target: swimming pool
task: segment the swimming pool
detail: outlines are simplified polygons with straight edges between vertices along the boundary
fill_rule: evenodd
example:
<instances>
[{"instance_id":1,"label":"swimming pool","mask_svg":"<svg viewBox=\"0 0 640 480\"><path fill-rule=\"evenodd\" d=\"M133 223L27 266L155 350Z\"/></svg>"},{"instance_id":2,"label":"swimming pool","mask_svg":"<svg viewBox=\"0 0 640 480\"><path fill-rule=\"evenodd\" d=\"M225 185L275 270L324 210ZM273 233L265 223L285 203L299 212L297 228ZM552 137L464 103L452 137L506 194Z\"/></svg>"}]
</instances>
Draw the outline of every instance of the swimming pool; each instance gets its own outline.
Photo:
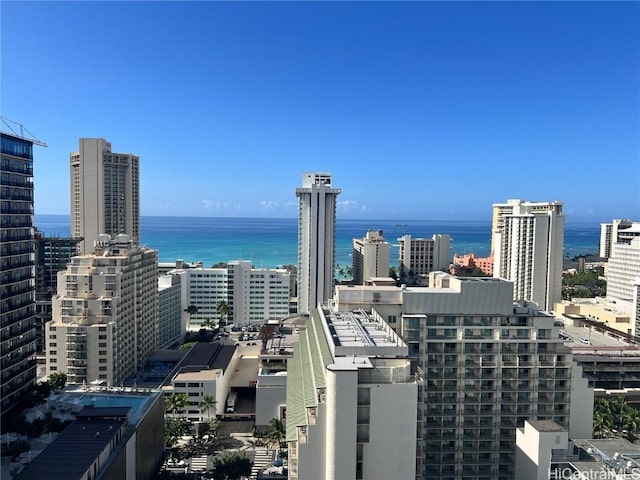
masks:
<instances>
[{"instance_id":1,"label":"swimming pool","mask_svg":"<svg viewBox=\"0 0 640 480\"><path fill-rule=\"evenodd\" d=\"M131 395L123 395L111 394L107 395L95 394L84 394L77 398L80 403L86 406L103 407L132 407L132 413L135 413L144 403L147 399L147 397Z\"/></svg>"}]
</instances>

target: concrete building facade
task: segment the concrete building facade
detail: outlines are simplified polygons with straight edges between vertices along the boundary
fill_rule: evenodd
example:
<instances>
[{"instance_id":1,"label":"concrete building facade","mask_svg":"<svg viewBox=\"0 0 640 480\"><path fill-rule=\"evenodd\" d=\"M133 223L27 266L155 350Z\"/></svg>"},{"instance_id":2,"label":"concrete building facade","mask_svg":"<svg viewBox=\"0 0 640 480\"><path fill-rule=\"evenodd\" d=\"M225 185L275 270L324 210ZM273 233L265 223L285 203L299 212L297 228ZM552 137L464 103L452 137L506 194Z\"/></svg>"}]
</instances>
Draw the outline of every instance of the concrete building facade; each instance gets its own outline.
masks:
<instances>
[{"instance_id":1,"label":"concrete building facade","mask_svg":"<svg viewBox=\"0 0 640 480\"><path fill-rule=\"evenodd\" d=\"M559 338L559 328L555 327L553 317L542 313L528 305L513 305L512 297L513 283L493 278L457 278L441 272L430 275L430 288L408 288L403 293L403 310L400 331L404 339L418 351L421 367L425 372L425 386L420 392L419 408L422 414L417 428L424 433L418 441L418 452L422 452L418 466L423 478L441 478L514 479L515 453L515 428L523 426L525 420L554 420L564 426L569 426L569 414L572 389L572 357ZM585 379L581 387L587 392L587 383Z\"/></svg>"},{"instance_id":2,"label":"concrete building facade","mask_svg":"<svg viewBox=\"0 0 640 480\"><path fill-rule=\"evenodd\" d=\"M127 234L136 245L140 240L139 201L139 157L131 154L112 153L110 142L100 138L79 138L79 151L70 154L71 206L71 237L83 239L80 245L81 254L93 253L94 241L102 234L114 235Z\"/></svg>"},{"instance_id":3,"label":"concrete building facade","mask_svg":"<svg viewBox=\"0 0 640 480\"><path fill-rule=\"evenodd\" d=\"M36 377L35 351L36 347L35 308L35 250L33 226L33 141L28 139L2 132L0 136L0 213L0 402L0 416L4 418L7 412L30 391Z\"/></svg>"},{"instance_id":4,"label":"concrete building facade","mask_svg":"<svg viewBox=\"0 0 640 480\"><path fill-rule=\"evenodd\" d=\"M162 389L167 396L182 393L188 398L184 409L175 412L176 415L183 416L194 422L200 422L205 421L225 413L225 400L230 390L229 381L239 362L239 356L238 349L232 345L223 345L217 342L211 343L202 342L194 345L180 363L168 381L163 385ZM203 406L203 400L207 394L211 396L216 404L207 408Z\"/></svg>"},{"instance_id":5,"label":"concrete building facade","mask_svg":"<svg viewBox=\"0 0 640 480\"><path fill-rule=\"evenodd\" d=\"M352 261L353 275L353 284L363 285L369 279L381 277L388 277L389 273L390 259L390 244L384 240L383 230L368 230L364 238L353 239Z\"/></svg>"},{"instance_id":6,"label":"concrete building facade","mask_svg":"<svg viewBox=\"0 0 640 480\"><path fill-rule=\"evenodd\" d=\"M631 237L640 235L640 223L624 219L615 219L610 223L601 223L600 250L599 254L601 258L610 258L612 254L614 245L623 239L630 240Z\"/></svg>"},{"instance_id":7,"label":"concrete building facade","mask_svg":"<svg viewBox=\"0 0 640 480\"><path fill-rule=\"evenodd\" d=\"M591 432L590 414L593 410L593 392L561 339L553 317L524 302L513 303L513 282L489 277L454 277L444 272L432 272L429 277L429 287L337 287L334 302L339 312L355 307L368 310L386 320L401 335L424 372L424 385L418 389L417 479L513 479L515 470L515 428L524 426L524 420L553 420L566 427L578 437Z\"/></svg>"},{"instance_id":8,"label":"concrete building facade","mask_svg":"<svg viewBox=\"0 0 640 480\"><path fill-rule=\"evenodd\" d=\"M225 301L230 309L226 323L240 327L263 322L269 319L281 319L289 316L290 273L284 269L275 269L253 268L250 261L239 260L229 262L226 268L208 268L200 267L171 271L181 276L182 290L183 322L188 330L198 330L207 318L219 323L220 317L218 310L218 302ZM190 306L197 306L197 313L189 314L183 310Z\"/></svg>"},{"instance_id":9,"label":"concrete building facade","mask_svg":"<svg viewBox=\"0 0 640 480\"><path fill-rule=\"evenodd\" d=\"M179 341L185 332L183 328L182 319L183 310L181 298L181 276L177 275L160 275L158 278L158 348L166 348Z\"/></svg>"},{"instance_id":10,"label":"concrete building facade","mask_svg":"<svg viewBox=\"0 0 640 480\"><path fill-rule=\"evenodd\" d=\"M135 375L144 365L149 354L157 348L157 301L158 297L157 260L157 251L134 245L125 234L112 238L102 234L96 242L95 254L73 257L67 269L58 273L58 293L53 299L53 319L44 326L47 344L46 359L47 373L65 372L69 383L78 384L102 381L112 385L118 385Z\"/></svg>"},{"instance_id":11,"label":"concrete building facade","mask_svg":"<svg viewBox=\"0 0 640 480\"><path fill-rule=\"evenodd\" d=\"M319 304L326 302L332 295L334 280L336 212L336 201L341 189L332 188L331 173L313 173L307 172L303 174L302 187L296 189L296 195L299 201L298 230L298 312L307 315Z\"/></svg>"},{"instance_id":12,"label":"concrete building facade","mask_svg":"<svg viewBox=\"0 0 640 480\"><path fill-rule=\"evenodd\" d=\"M565 218L563 214L563 204L559 202L534 203L521 200L510 200L505 204L494 204L493 213L492 243L494 258L494 277L508 279L514 283L514 299L535 302L541 310L551 311L554 304L561 299L563 259L564 229Z\"/></svg>"},{"instance_id":13,"label":"concrete building facade","mask_svg":"<svg viewBox=\"0 0 640 480\"><path fill-rule=\"evenodd\" d=\"M381 318L370 315L361 310L354 312L338 312L328 306L312 312L306 328L300 332L300 341L294 348L294 355L287 365L286 437L288 445L289 479L301 479L415 479L417 394L419 378L412 374L407 346Z\"/></svg>"},{"instance_id":14,"label":"concrete building facade","mask_svg":"<svg viewBox=\"0 0 640 480\"><path fill-rule=\"evenodd\" d=\"M431 239L421 238L414 238L410 235L405 235L399 238L399 264L401 277L405 274L413 273L414 275L427 276L430 272L448 269L451 262L451 249L450 251L451 240L450 236L445 234L434 234Z\"/></svg>"},{"instance_id":15,"label":"concrete building facade","mask_svg":"<svg viewBox=\"0 0 640 480\"><path fill-rule=\"evenodd\" d=\"M606 300L627 311L631 317L632 334L637 335L640 330L640 318L638 314L640 307L638 300L638 290L640 282L640 236L634 236L627 238L621 238L613 246L606 270L607 287ZM640 224L636 224L638 228L630 227L629 230L640 230Z\"/></svg>"}]
</instances>

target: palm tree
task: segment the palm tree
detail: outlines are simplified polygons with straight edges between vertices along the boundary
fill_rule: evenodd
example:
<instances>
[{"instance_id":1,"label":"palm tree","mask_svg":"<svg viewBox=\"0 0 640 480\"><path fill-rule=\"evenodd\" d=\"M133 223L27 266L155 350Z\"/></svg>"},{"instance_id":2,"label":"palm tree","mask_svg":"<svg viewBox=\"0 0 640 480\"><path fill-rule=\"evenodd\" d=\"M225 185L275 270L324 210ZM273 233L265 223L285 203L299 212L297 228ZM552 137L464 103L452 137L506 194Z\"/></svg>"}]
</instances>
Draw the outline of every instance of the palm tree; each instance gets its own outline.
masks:
<instances>
[{"instance_id":1,"label":"palm tree","mask_svg":"<svg viewBox=\"0 0 640 480\"><path fill-rule=\"evenodd\" d=\"M186 393L176 393L171 396L171 401L173 405L172 409L174 412L178 411L183 417L185 413L185 409L188 404L188 397Z\"/></svg>"},{"instance_id":2,"label":"palm tree","mask_svg":"<svg viewBox=\"0 0 640 480\"><path fill-rule=\"evenodd\" d=\"M226 324L226 320L229 314L229 306L226 300L221 300L217 305L217 312L220 318L219 322L220 326L225 326Z\"/></svg>"},{"instance_id":3,"label":"palm tree","mask_svg":"<svg viewBox=\"0 0 640 480\"><path fill-rule=\"evenodd\" d=\"M198 313L199 307L195 305L191 304L193 305L190 305L183 311L187 313L189 317L188 321L191 322L191 318L193 315Z\"/></svg>"},{"instance_id":4,"label":"palm tree","mask_svg":"<svg viewBox=\"0 0 640 480\"><path fill-rule=\"evenodd\" d=\"M210 394L205 394L202 399L201 403L200 404L200 408L202 413L207 412L207 417L211 418L210 417L210 413L209 412L210 408L215 407L217 403L213 396Z\"/></svg>"},{"instance_id":5,"label":"palm tree","mask_svg":"<svg viewBox=\"0 0 640 480\"><path fill-rule=\"evenodd\" d=\"M626 401L622 395L614 399L597 399L595 404L594 419L594 437L599 438L624 437L633 442L637 439L637 435L640 430L640 412L635 408L630 406Z\"/></svg>"},{"instance_id":6,"label":"palm tree","mask_svg":"<svg viewBox=\"0 0 640 480\"><path fill-rule=\"evenodd\" d=\"M215 328L215 324L213 320L210 318L206 318L202 321L201 326L201 327L208 330L212 330Z\"/></svg>"},{"instance_id":7,"label":"palm tree","mask_svg":"<svg viewBox=\"0 0 640 480\"><path fill-rule=\"evenodd\" d=\"M284 423L278 418L274 416L269 422L269 426L264 433L263 437L267 443L275 446L277 445L279 449L281 444L285 440L286 436L286 432Z\"/></svg>"}]
</instances>

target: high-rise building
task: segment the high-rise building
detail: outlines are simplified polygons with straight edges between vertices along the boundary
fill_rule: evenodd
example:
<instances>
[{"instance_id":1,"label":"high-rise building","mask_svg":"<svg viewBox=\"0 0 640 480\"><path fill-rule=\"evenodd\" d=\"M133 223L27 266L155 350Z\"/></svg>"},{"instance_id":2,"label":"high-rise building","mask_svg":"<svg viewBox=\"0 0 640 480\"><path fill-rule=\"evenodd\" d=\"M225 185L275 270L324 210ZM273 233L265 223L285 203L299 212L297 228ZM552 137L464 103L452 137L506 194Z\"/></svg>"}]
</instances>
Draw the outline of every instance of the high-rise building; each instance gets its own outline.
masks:
<instances>
[{"instance_id":1,"label":"high-rise building","mask_svg":"<svg viewBox=\"0 0 640 480\"><path fill-rule=\"evenodd\" d=\"M100 381L113 385L118 385L129 379L144 366L148 356L157 347L157 302L158 296L157 251L135 245L125 234L110 238L107 234L97 237L95 253L73 257L66 270L58 273L58 293L53 299L53 320L46 324L46 373L65 372L69 383L78 384Z\"/></svg>"},{"instance_id":2,"label":"high-rise building","mask_svg":"<svg viewBox=\"0 0 640 480\"><path fill-rule=\"evenodd\" d=\"M295 190L299 201L298 234L298 312L307 315L320 304L331 298L334 282L335 254L336 212L336 202L340 189L332 188L331 173L313 173L307 172L303 174L302 187Z\"/></svg>"},{"instance_id":3,"label":"high-rise building","mask_svg":"<svg viewBox=\"0 0 640 480\"><path fill-rule=\"evenodd\" d=\"M455 277L443 272L432 272L429 277L429 287L337 287L335 301L338 311L343 312L354 307L371 312L372 316L388 319L418 359L419 366L424 373L424 382L418 386L417 446L417 479L455 479L512 480L515 476L515 433L526 421L552 420L569 429L571 437L580 438L590 435L593 406L593 392L561 339L553 316L540 311L531 303L513 302L513 282L489 277Z\"/></svg>"},{"instance_id":4,"label":"high-rise building","mask_svg":"<svg viewBox=\"0 0 640 480\"><path fill-rule=\"evenodd\" d=\"M352 267L353 269L353 280L354 284L363 284L369 279L379 277L389 277L390 253L390 244L384 240L383 231L379 230L369 230L364 238L353 239Z\"/></svg>"},{"instance_id":5,"label":"high-rise building","mask_svg":"<svg viewBox=\"0 0 640 480\"><path fill-rule=\"evenodd\" d=\"M612 250L614 245L623 239L628 239L633 236L640 236L640 231L637 227L631 228L639 223L621 219L615 219L610 223L601 223L600 250L599 256L605 258L610 258L612 254Z\"/></svg>"},{"instance_id":6,"label":"high-rise building","mask_svg":"<svg viewBox=\"0 0 640 480\"><path fill-rule=\"evenodd\" d=\"M323 479L414 480L416 476L416 431L418 384L421 378L412 372L407 345L379 316L372 316L363 311L339 312L330 307L323 306L312 311L306 329L301 330L299 342L294 346L294 355L287 363L286 433L289 451L289 478L293 480L302 479Z\"/></svg>"},{"instance_id":7,"label":"high-rise building","mask_svg":"<svg viewBox=\"0 0 640 480\"><path fill-rule=\"evenodd\" d=\"M0 132L0 202L0 370L0 414L2 418L31 389L36 377L36 365L34 356L36 348L35 310L35 249L33 225L33 144L46 145L15 134Z\"/></svg>"},{"instance_id":8,"label":"high-rise building","mask_svg":"<svg viewBox=\"0 0 640 480\"><path fill-rule=\"evenodd\" d=\"M100 138L80 138L79 143L79 151L70 154L71 191L71 237L84 239L80 245L81 253L92 253L98 235L105 234L112 235L127 234L134 243L139 242L139 157L131 154L112 153L110 142Z\"/></svg>"},{"instance_id":9,"label":"high-rise building","mask_svg":"<svg viewBox=\"0 0 640 480\"><path fill-rule=\"evenodd\" d=\"M36 315L35 319L36 327L37 351L43 351L46 347L46 342L43 341L44 325L52 319L52 297L57 291L57 273L65 269L71 258L77 255L79 239L61 237L57 236L49 237L35 229L36 259Z\"/></svg>"},{"instance_id":10,"label":"high-rise building","mask_svg":"<svg viewBox=\"0 0 640 480\"><path fill-rule=\"evenodd\" d=\"M400 247L399 252L399 258L400 274L401 278L408 275L426 276L433 271L438 271L449 268L452 259L450 251L451 239L449 235L443 234L434 234L431 239L421 238L414 238L410 235L404 235L398 239Z\"/></svg>"},{"instance_id":11,"label":"high-rise building","mask_svg":"<svg viewBox=\"0 0 640 480\"><path fill-rule=\"evenodd\" d=\"M640 236L629 236L625 238L619 238L619 241L612 246L612 252L607 264L606 272L607 286L606 300L622 310L628 312L631 316L631 332L634 336L640 333L640 303L639 298L640 272ZM636 223L626 231L630 233L635 232L640 233L640 223Z\"/></svg>"},{"instance_id":12,"label":"high-rise building","mask_svg":"<svg viewBox=\"0 0 640 480\"><path fill-rule=\"evenodd\" d=\"M514 299L535 302L541 310L551 311L555 303L561 300L564 233L565 218L563 214L563 204L559 201L535 203L522 200L508 200L507 204L493 204L492 246L494 255L494 277L511 280L514 284Z\"/></svg>"}]
</instances>

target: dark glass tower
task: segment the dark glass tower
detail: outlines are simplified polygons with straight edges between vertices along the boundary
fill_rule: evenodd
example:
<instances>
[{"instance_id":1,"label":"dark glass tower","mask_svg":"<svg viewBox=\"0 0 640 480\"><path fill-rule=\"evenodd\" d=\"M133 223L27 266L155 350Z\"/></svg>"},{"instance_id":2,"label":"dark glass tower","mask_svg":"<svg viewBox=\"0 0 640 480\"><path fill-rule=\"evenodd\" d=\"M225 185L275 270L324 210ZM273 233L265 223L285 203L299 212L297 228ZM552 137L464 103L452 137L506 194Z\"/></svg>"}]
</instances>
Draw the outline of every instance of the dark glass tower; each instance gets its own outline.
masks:
<instances>
[{"instance_id":1,"label":"dark glass tower","mask_svg":"<svg viewBox=\"0 0 640 480\"><path fill-rule=\"evenodd\" d=\"M17 136L0 132L1 147L0 190L0 369L0 413L3 417L33 386L36 376L35 350L36 346L35 313L35 249L33 225L33 141Z\"/></svg>"},{"instance_id":2,"label":"dark glass tower","mask_svg":"<svg viewBox=\"0 0 640 480\"><path fill-rule=\"evenodd\" d=\"M35 233L36 259L36 315L35 319L37 346L37 351L42 352L46 346L46 342L42 341L45 323L52 319L52 296L56 294L57 288L57 272L65 270L71 258L78 254L78 244L82 239L54 236L47 236L36 228Z\"/></svg>"}]
</instances>

